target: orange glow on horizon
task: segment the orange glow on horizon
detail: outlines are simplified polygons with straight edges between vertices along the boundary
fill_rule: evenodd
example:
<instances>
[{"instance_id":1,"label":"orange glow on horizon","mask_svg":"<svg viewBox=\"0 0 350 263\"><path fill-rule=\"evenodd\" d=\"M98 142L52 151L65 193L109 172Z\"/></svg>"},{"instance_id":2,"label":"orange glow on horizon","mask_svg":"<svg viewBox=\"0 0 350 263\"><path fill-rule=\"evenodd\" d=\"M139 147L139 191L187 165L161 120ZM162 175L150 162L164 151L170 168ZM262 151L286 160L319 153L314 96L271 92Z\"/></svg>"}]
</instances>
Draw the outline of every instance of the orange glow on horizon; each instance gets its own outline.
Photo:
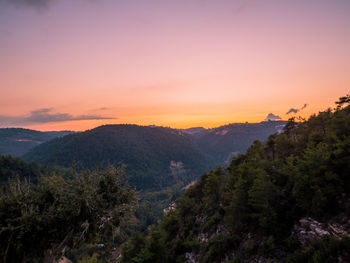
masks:
<instances>
[{"instance_id":1,"label":"orange glow on horizon","mask_svg":"<svg viewBox=\"0 0 350 263\"><path fill-rule=\"evenodd\" d=\"M306 117L333 106L336 100L350 91L350 1L325 1L321 0L299 1L254 0L250 1L215 1L189 0L165 1L149 0L121 1L107 0L103 1L63 0L49 4L47 9L36 10L35 7L15 5L0 0L0 127L23 127L45 131L50 130L68 130L81 131L105 124L127 123L185 128L200 126L211 128L230 123L263 121L270 112L286 120L291 116L285 113L291 108L301 108L306 102L309 106L297 114ZM49 109L40 116L35 111Z\"/></svg>"}]
</instances>

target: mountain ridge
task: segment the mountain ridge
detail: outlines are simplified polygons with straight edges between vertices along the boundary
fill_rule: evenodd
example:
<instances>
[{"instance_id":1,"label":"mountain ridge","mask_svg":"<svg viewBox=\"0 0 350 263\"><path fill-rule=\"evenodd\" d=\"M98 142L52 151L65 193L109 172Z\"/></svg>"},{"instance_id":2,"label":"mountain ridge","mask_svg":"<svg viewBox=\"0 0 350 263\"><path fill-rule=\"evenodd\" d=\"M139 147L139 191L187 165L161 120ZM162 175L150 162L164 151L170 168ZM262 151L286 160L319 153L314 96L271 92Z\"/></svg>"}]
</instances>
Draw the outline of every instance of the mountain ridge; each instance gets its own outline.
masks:
<instances>
[{"instance_id":1,"label":"mountain ridge","mask_svg":"<svg viewBox=\"0 0 350 263\"><path fill-rule=\"evenodd\" d=\"M20 128L0 128L0 155L11 155L15 157L18 157L24 154L31 149L40 144L44 142L48 141L57 137L61 137L74 132L70 131L39 131L30 129Z\"/></svg>"},{"instance_id":2,"label":"mountain ridge","mask_svg":"<svg viewBox=\"0 0 350 263\"><path fill-rule=\"evenodd\" d=\"M96 168L96 166L116 165L125 164L127 173L130 177L130 183L138 188L140 187L143 189L158 185L167 185L175 180L176 175L172 174L172 164L182 163L184 171L182 180L192 180L195 176L204 172L208 162L207 158L199 151L196 145L191 138L187 135L182 134L176 130L162 127L153 127L125 124L117 124L115 125L104 125L87 131L72 134L46 142L36 147L23 156L24 160L31 161L35 161L44 164L53 164L67 167L72 165L74 161L78 168Z\"/></svg>"}]
</instances>

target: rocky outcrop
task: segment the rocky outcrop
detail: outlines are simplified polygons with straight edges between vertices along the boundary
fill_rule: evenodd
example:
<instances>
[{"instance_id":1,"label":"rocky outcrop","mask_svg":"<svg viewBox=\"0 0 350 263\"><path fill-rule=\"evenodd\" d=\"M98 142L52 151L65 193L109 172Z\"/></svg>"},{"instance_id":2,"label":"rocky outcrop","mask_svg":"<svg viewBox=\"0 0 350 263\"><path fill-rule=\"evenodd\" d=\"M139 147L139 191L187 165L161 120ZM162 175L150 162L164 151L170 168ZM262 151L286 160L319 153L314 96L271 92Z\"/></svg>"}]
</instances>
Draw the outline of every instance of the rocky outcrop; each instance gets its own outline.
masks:
<instances>
[{"instance_id":1,"label":"rocky outcrop","mask_svg":"<svg viewBox=\"0 0 350 263\"><path fill-rule=\"evenodd\" d=\"M196 254L192 252L189 252L185 254L185 260L186 258L187 262L192 263L196 263L198 262L196 258L197 258Z\"/></svg>"},{"instance_id":2,"label":"rocky outcrop","mask_svg":"<svg viewBox=\"0 0 350 263\"><path fill-rule=\"evenodd\" d=\"M298 224L294 226L293 233L297 238L301 244L306 245L311 244L319 240L324 236L329 235L340 239L346 236L349 236L348 225L343 225L334 221L330 221L326 223L322 223L315 220L309 217L304 218L300 219ZM346 223L349 224L349 222Z\"/></svg>"}]
</instances>

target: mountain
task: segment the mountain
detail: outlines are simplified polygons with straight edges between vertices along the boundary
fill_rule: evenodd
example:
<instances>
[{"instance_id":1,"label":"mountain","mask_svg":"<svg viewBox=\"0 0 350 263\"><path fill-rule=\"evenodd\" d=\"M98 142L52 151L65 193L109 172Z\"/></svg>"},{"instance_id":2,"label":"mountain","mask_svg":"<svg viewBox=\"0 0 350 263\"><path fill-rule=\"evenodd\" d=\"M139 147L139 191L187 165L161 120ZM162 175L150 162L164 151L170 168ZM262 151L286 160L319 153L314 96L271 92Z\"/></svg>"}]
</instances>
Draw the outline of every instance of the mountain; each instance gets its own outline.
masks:
<instances>
[{"instance_id":1,"label":"mountain","mask_svg":"<svg viewBox=\"0 0 350 263\"><path fill-rule=\"evenodd\" d=\"M205 154L211 157L214 161L216 165L228 165L232 158L240 153L245 153L248 148L255 140L259 140L263 141L267 139L269 135L283 131L282 130L287 121L266 121L258 123L235 123L226 125L211 129L206 129L199 127L181 130L182 132L190 135L198 145L199 149Z\"/></svg>"},{"instance_id":2,"label":"mountain","mask_svg":"<svg viewBox=\"0 0 350 263\"><path fill-rule=\"evenodd\" d=\"M29 151L29 150L42 143L48 141L57 137L61 137L68 134L73 133L70 131L56 131L44 132L27 129L19 128L0 128L0 155L11 155L15 157L21 156Z\"/></svg>"},{"instance_id":3,"label":"mountain","mask_svg":"<svg viewBox=\"0 0 350 263\"><path fill-rule=\"evenodd\" d=\"M190 262L194 263L239 262L296 262L350 262L350 99L350 95L339 100L337 109L324 111L310 117L308 121L296 123L292 118L285 126L282 133L271 135L265 142L255 141L246 152L235 157L227 168L218 168L203 175L197 183L192 186L169 208L166 216L144 236L136 233L122 248L122 262L134 263L159 262Z\"/></svg>"},{"instance_id":4,"label":"mountain","mask_svg":"<svg viewBox=\"0 0 350 263\"><path fill-rule=\"evenodd\" d=\"M190 136L169 128L140 126L136 125L105 125L83 132L71 134L51 140L36 147L23 156L24 160L31 161L35 161L44 164L51 164L68 167L73 164L78 168L94 168L101 166L125 164L129 183L139 189L160 189L174 184L178 181L186 182L192 180L205 171L211 166L208 160L199 150L197 146Z\"/></svg>"},{"instance_id":5,"label":"mountain","mask_svg":"<svg viewBox=\"0 0 350 263\"><path fill-rule=\"evenodd\" d=\"M185 170L192 170L187 172L188 178L194 178L194 174L203 172L218 165L227 166L231 158L246 151L251 143L257 140L266 140L269 135L280 132L286 123L285 121L269 121L258 123L237 123L226 125L211 129L206 129L202 127L197 127L186 129L174 129L155 126L120 125L107 125L88 131L71 135L39 146L22 156L25 160L64 166L75 164L83 168L95 168L99 165L104 166L108 164L116 165L123 163L127 165L127 173L130 177L129 181L134 185L142 188L146 185L157 185L161 188L174 182L174 178L165 180L159 178L178 168L177 164L185 166ZM18 138L22 143L27 141ZM140 170L144 176L140 176Z\"/></svg>"}]
</instances>

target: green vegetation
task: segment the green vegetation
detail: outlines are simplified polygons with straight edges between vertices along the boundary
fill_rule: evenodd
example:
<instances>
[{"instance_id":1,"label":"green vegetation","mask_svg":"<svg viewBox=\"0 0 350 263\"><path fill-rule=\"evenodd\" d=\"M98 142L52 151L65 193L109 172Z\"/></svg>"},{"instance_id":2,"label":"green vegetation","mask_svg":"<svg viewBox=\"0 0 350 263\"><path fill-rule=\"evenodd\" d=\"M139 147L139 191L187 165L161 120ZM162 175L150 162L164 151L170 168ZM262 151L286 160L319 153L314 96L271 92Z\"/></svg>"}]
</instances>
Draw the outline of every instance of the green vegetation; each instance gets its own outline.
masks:
<instances>
[{"instance_id":1,"label":"green vegetation","mask_svg":"<svg viewBox=\"0 0 350 263\"><path fill-rule=\"evenodd\" d=\"M297 228L301 218L312 218L327 225L331 222L339 227L345 224L344 229L348 228L350 208L350 105L350 95L339 100L337 109L324 111L310 117L308 121L296 122L292 118L286 125L283 133L271 135L265 143L255 141L246 154L235 157L227 169L218 168L202 176L200 180L186 191L176 202L176 209L168 213L159 224L153 227L146 236L135 234L123 247L122 262L153 262L256 262L350 262L350 241L349 234L335 235L321 234L308 241L302 241L300 236L304 233ZM307 226L304 232L310 231Z\"/></svg>"},{"instance_id":2,"label":"green vegetation","mask_svg":"<svg viewBox=\"0 0 350 263\"><path fill-rule=\"evenodd\" d=\"M110 165L118 166L122 164L126 165L126 171L128 182L138 190L147 190L158 191L172 185L176 184L178 179L185 183L189 182L205 171L210 167L207 158L201 154L197 147L190 137L170 128L138 126L136 125L106 125L84 132L71 134L42 144L23 156L24 160L38 162L44 164L53 164L65 167L69 167L73 164L78 169L93 169ZM176 173L172 173L172 166L184 169Z\"/></svg>"},{"instance_id":3,"label":"green vegetation","mask_svg":"<svg viewBox=\"0 0 350 263\"><path fill-rule=\"evenodd\" d=\"M14 158L10 156L0 156L0 184L4 184L10 178L17 176L21 177L22 179L25 178L28 180L34 181L38 178L42 171L42 169L38 164L34 163L27 163L24 161L18 158Z\"/></svg>"},{"instance_id":4,"label":"green vegetation","mask_svg":"<svg viewBox=\"0 0 350 263\"><path fill-rule=\"evenodd\" d=\"M104 255L103 251L110 252L121 235L120 230L129 220L134 209L135 193L127 185L122 171L111 167L104 171L84 172L74 173L71 179L64 178L54 172L40 175L37 179L37 184L33 184L25 179L21 180L17 177L10 179L8 183L2 187L0 194L0 253L2 262L51 262L70 252L72 256L78 253L81 247L86 255L87 244L95 244L92 248L97 248L96 244L103 244L99 255Z\"/></svg>"},{"instance_id":5,"label":"green vegetation","mask_svg":"<svg viewBox=\"0 0 350 263\"><path fill-rule=\"evenodd\" d=\"M312 116L306 121L300 122L290 119L280 134L273 134L263 143L256 140L246 152L235 157L227 168L219 167L203 175L198 182L181 194L186 183L194 179L196 174L210 166L208 159L201 154L191 138L180 131L164 128L129 125L103 126L87 132L70 135L42 144L26 156L47 164L74 165L79 169L43 166L7 156L0 157L0 254L2 262L52 262L64 255L75 262L124 262L128 263L165 262L313 262L350 262L349 220L350 216L350 95L339 99L336 108ZM125 176L123 170L113 167L123 162L127 164L129 175ZM175 204L162 219L163 209L176 200ZM128 179L139 190L137 203L136 192L127 185ZM122 243L122 258L118 259L120 252L119 247ZM103 169L94 170L99 164ZM140 231L130 236L135 229ZM158 224L148 227L159 220Z\"/></svg>"},{"instance_id":6,"label":"green vegetation","mask_svg":"<svg viewBox=\"0 0 350 263\"><path fill-rule=\"evenodd\" d=\"M131 125L106 125L84 132L71 134L42 144L32 150L24 156L25 160L38 162L42 164L57 165L65 167L74 166L77 170L103 168L109 165L118 166L125 165L127 182L139 192L139 200L136 212L138 222L135 226L137 230L144 231L150 225L155 223L162 217L164 208L174 201L185 185L198 177L212 166L208 159L199 151L197 146L189 136L178 131L168 128Z\"/></svg>"},{"instance_id":7,"label":"green vegetation","mask_svg":"<svg viewBox=\"0 0 350 263\"><path fill-rule=\"evenodd\" d=\"M22 180L23 179L36 183L39 177L44 174L54 173L59 174L64 177L71 177L72 175L71 170L53 166L43 166L34 162L28 163L19 158L15 158L10 156L0 156L0 186L7 182L9 178L17 177Z\"/></svg>"}]
</instances>

